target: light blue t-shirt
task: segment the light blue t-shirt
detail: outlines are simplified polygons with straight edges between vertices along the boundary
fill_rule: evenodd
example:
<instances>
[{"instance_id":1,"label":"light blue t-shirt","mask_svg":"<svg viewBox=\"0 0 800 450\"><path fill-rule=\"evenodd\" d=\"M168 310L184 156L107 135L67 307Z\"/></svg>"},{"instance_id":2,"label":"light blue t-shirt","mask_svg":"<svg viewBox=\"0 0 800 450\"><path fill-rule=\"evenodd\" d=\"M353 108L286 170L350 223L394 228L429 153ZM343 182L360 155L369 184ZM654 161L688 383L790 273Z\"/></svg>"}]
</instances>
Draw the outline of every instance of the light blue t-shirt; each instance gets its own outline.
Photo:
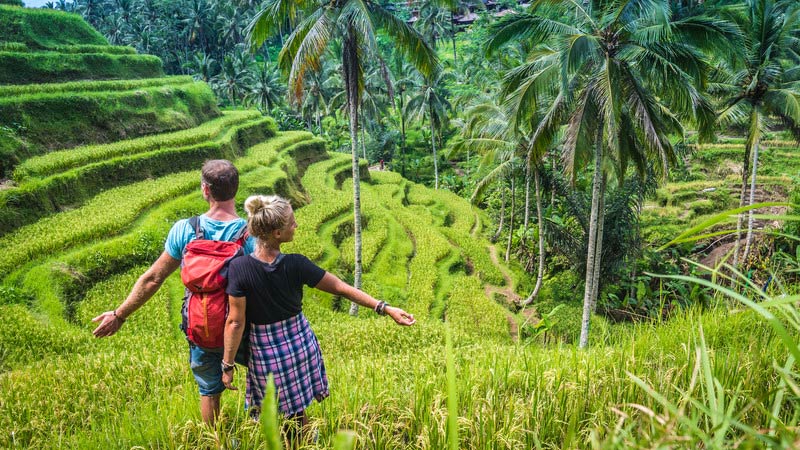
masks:
<instances>
[{"instance_id":1,"label":"light blue t-shirt","mask_svg":"<svg viewBox=\"0 0 800 450\"><path fill-rule=\"evenodd\" d=\"M246 221L240 218L230 221L217 221L202 215L199 218L199 223L204 232L205 239L223 241L230 241L239 233L242 228L246 226ZM175 223L168 234L165 244L165 251L177 260L181 260L186 246L191 240L195 238L195 232L189 223L189 219L182 219ZM256 239L250 235L245 242L244 249L244 254L249 254L254 251L256 244Z\"/></svg>"}]
</instances>

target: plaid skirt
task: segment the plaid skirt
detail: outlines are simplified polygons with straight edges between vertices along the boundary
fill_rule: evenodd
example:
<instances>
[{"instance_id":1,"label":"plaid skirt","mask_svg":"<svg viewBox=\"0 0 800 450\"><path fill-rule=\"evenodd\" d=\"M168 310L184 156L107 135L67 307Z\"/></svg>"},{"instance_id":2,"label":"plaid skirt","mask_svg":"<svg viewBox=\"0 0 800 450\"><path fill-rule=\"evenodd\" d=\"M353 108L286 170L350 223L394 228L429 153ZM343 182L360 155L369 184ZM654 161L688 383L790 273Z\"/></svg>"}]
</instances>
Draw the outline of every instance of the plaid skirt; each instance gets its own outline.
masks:
<instances>
[{"instance_id":1,"label":"plaid skirt","mask_svg":"<svg viewBox=\"0 0 800 450\"><path fill-rule=\"evenodd\" d=\"M246 391L246 403L248 408L255 407L259 411L265 395L268 376L272 372L278 393L279 410L287 416L299 413L306 409L314 399L320 401L329 396L328 381L318 341L304 315L300 314L280 322L266 325L251 324L249 337L251 354L249 358Z\"/></svg>"}]
</instances>

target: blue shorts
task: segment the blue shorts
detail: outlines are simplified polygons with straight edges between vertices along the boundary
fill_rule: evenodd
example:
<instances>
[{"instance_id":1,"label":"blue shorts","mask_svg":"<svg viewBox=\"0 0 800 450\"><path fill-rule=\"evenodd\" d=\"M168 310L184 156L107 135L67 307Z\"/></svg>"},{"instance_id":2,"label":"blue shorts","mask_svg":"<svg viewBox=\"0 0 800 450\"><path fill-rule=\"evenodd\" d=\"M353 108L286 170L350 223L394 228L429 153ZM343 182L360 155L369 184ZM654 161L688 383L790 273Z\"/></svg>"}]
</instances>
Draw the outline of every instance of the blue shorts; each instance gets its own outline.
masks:
<instances>
[{"instance_id":1,"label":"blue shorts","mask_svg":"<svg viewBox=\"0 0 800 450\"><path fill-rule=\"evenodd\" d=\"M223 357L223 348L217 348L211 349L200 347L190 343L189 348L190 352L189 356L189 360L192 372L199 388L199 392L201 396L214 396L223 392L225 387L221 380L222 374L221 364Z\"/></svg>"}]
</instances>

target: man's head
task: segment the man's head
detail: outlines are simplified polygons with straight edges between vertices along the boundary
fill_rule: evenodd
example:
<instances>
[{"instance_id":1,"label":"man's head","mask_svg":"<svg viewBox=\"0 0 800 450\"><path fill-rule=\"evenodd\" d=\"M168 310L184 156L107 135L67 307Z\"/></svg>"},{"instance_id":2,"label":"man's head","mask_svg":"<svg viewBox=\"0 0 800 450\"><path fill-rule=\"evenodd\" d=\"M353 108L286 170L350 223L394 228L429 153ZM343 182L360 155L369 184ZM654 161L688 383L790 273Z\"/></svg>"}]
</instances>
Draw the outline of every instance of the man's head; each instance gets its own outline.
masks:
<instances>
[{"instance_id":1,"label":"man's head","mask_svg":"<svg viewBox=\"0 0 800 450\"><path fill-rule=\"evenodd\" d=\"M208 160L203 164L201 179L202 183L208 186L211 198L216 201L226 201L234 198L238 189L239 179L238 169L228 160Z\"/></svg>"}]
</instances>

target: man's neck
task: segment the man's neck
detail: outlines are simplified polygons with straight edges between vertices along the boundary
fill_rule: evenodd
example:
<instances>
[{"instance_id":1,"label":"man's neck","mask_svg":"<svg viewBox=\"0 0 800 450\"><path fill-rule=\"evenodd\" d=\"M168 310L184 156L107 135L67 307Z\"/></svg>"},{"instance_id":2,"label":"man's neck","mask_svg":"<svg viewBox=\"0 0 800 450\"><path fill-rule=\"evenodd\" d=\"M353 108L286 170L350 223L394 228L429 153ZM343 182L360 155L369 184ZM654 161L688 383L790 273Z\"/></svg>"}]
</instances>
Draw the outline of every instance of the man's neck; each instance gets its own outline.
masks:
<instances>
[{"instance_id":1,"label":"man's neck","mask_svg":"<svg viewBox=\"0 0 800 450\"><path fill-rule=\"evenodd\" d=\"M204 214L211 219L221 221L230 221L239 218L236 211L235 204L235 198L224 201L209 200L209 210Z\"/></svg>"}]
</instances>

